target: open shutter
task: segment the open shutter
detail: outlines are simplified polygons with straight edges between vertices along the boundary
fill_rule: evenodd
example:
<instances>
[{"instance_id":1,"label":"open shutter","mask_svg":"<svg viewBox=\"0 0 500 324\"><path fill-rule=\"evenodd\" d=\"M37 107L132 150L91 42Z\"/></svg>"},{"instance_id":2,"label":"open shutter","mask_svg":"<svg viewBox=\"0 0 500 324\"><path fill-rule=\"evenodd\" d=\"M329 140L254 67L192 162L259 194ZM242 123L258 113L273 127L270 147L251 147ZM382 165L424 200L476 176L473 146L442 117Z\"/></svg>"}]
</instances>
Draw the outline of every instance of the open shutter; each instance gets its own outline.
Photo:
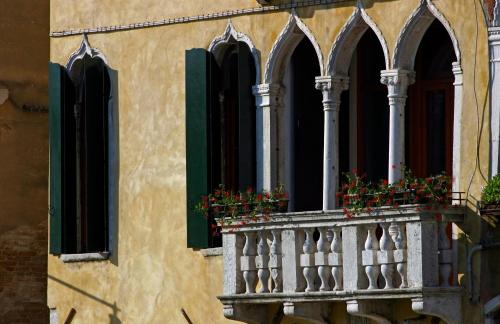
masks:
<instances>
[{"instance_id":1,"label":"open shutter","mask_svg":"<svg viewBox=\"0 0 500 324\"><path fill-rule=\"evenodd\" d=\"M53 63L49 63L49 131L50 153L50 203L49 207L50 223L50 247L49 249L51 254L60 254L63 252L62 247L62 237L63 233L62 228L62 202L62 131L62 122L61 118L63 105L62 84L64 70L60 65Z\"/></svg>"},{"instance_id":2,"label":"open shutter","mask_svg":"<svg viewBox=\"0 0 500 324\"><path fill-rule=\"evenodd\" d=\"M208 155L209 157L208 141L209 137L207 120L209 113L209 102L210 98L209 93L209 56L206 50L197 48L186 51L185 61L186 83L186 173L187 199L187 246L194 248L204 248L208 247L209 229L207 220L201 215L194 210L195 206L200 200L202 196L208 194L209 181L208 177L209 163Z\"/></svg>"},{"instance_id":3,"label":"open shutter","mask_svg":"<svg viewBox=\"0 0 500 324\"><path fill-rule=\"evenodd\" d=\"M247 45L238 41L238 89L239 93L238 97L239 121L238 130L239 128L238 141L238 149L239 177L238 181L239 185L239 190L245 190L248 186L255 187L256 177L256 145L255 138L256 134L255 127L256 114L255 101L252 92L252 86L255 79L255 68L253 57Z\"/></svg>"},{"instance_id":4,"label":"open shutter","mask_svg":"<svg viewBox=\"0 0 500 324\"><path fill-rule=\"evenodd\" d=\"M115 234L116 223L118 212L118 172L119 168L118 151L118 78L118 72L108 67L107 68L110 85L110 94L108 102L108 184L108 220L104 235L106 236L106 250L111 251L113 247Z\"/></svg>"}]
</instances>

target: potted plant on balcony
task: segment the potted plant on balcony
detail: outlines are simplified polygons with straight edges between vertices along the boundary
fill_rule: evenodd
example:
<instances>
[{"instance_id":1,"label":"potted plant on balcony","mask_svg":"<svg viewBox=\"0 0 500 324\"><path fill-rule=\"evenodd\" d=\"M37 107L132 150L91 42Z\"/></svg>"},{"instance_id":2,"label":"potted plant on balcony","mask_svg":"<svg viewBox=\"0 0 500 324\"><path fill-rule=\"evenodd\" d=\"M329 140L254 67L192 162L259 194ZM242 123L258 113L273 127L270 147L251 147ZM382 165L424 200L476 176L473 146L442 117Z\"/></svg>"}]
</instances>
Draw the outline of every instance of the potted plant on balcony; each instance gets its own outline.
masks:
<instances>
[{"instance_id":1,"label":"potted plant on balcony","mask_svg":"<svg viewBox=\"0 0 500 324\"><path fill-rule=\"evenodd\" d=\"M358 175L356 169L352 172L345 174L347 181L342 185L341 190L337 195L339 205L343 207L343 211L346 216L350 218L362 212L366 212L370 213L377 207L388 206L393 208L397 208L401 205L415 204L424 205L426 210L446 208L451 202L451 181L450 177L443 174L435 176L423 178L414 177L410 170L406 169L404 178L398 182L390 185L387 180L382 180L375 184L365 181L366 177Z\"/></svg>"},{"instance_id":2,"label":"potted plant on balcony","mask_svg":"<svg viewBox=\"0 0 500 324\"><path fill-rule=\"evenodd\" d=\"M285 190L283 185L279 185L272 191L268 191L256 192L250 187L243 192L235 192L226 189L224 185L219 185L218 189L206 196L203 196L201 200L196 206L196 210L208 219L216 219L221 226L232 224L234 220L241 222L256 221L260 219L267 220L271 213L286 212L288 208L288 194Z\"/></svg>"},{"instance_id":3,"label":"potted plant on balcony","mask_svg":"<svg viewBox=\"0 0 500 324\"><path fill-rule=\"evenodd\" d=\"M480 213L484 216L492 216L496 217L500 216L500 175L496 175L488 181L486 185L483 187L481 195L481 200L479 204Z\"/></svg>"}]
</instances>

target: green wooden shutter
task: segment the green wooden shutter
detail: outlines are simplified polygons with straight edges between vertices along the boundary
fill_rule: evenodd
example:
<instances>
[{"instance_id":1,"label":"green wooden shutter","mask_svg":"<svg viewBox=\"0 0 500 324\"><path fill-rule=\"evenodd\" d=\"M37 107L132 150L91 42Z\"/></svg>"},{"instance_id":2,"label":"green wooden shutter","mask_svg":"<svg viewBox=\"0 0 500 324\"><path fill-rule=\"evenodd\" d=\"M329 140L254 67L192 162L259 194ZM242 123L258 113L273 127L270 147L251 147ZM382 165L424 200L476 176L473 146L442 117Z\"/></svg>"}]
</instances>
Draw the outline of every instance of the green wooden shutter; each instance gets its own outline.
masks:
<instances>
[{"instance_id":1,"label":"green wooden shutter","mask_svg":"<svg viewBox=\"0 0 500 324\"><path fill-rule=\"evenodd\" d=\"M111 251L116 246L115 237L117 235L116 230L116 221L118 218L118 204L119 154L118 145L119 141L118 122L118 72L108 67L107 69L109 77L110 87L110 94L108 102L108 219L105 233L106 237L106 250Z\"/></svg>"},{"instance_id":2,"label":"green wooden shutter","mask_svg":"<svg viewBox=\"0 0 500 324\"><path fill-rule=\"evenodd\" d=\"M49 249L51 254L61 254L63 250L62 243L62 207L62 154L61 109L63 108L62 95L62 74L64 71L62 67L54 63L49 63L49 131L50 153L50 203L49 207L50 223L50 247Z\"/></svg>"},{"instance_id":3,"label":"green wooden shutter","mask_svg":"<svg viewBox=\"0 0 500 324\"><path fill-rule=\"evenodd\" d=\"M255 101L252 92L252 86L255 80L255 67L253 57L246 43L238 42L238 106L239 113L238 127L239 131L238 138L238 158L239 170L238 174L239 190L245 190L248 186L255 187L256 177L256 143L255 139L256 133L255 126L256 114Z\"/></svg>"},{"instance_id":4,"label":"green wooden shutter","mask_svg":"<svg viewBox=\"0 0 500 324\"><path fill-rule=\"evenodd\" d=\"M186 173L187 199L187 246L194 248L208 248L209 230L207 220L201 215L194 210L195 206L200 200L202 196L207 194L209 185L208 173L209 167L208 135L207 121L209 109L209 68L208 64L209 60L209 56L206 50L197 48L186 51L185 59L186 87Z\"/></svg>"}]
</instances>

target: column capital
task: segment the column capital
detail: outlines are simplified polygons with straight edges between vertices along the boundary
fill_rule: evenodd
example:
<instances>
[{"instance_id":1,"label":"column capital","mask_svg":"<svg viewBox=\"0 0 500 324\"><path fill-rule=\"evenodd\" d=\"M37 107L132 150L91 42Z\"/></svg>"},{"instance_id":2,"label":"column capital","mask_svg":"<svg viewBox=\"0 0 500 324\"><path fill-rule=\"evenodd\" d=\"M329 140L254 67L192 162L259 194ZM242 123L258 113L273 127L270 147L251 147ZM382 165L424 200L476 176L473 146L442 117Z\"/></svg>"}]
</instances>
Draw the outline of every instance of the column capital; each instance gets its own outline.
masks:
<instances>
[{"instance_id":1,"label":"column capital","mask_svg":"<svg viewBox=\"0 0 500 324\"><path fill-rule=\"evenodd\" d=\"M381 70L381 83L387 85L389 88L389 96L391 96L391 89L393 96L399 96L406 97L406 93L407 87L415 82L415 72L413 71L398 69L391 70Z\"/></svg>"},{"instance_id":2,"label":"column capital","mask_svg":"<svg viewBox=\"0 0 500 324\"><path fill-rule=\"evenodd\" d=\"M459 85L463 85L463 71L459 62L453 62L452 65L452 71L454 75L455 79L454 84L455 86Z\"/></svg>"},{"instance_id":3,"label":"column capital","mask_svg":"<svg viewBox=\"0 0 500 324\"><path fill-rule=\"evenodd\" d=\"M279 101L279 98L281 90L281 86L278 84L259 84L252 87L252 91L256 99L256 107L267 107L276 105Z\"/></svg>"},{"instance_id":4,"label":"column capital","mask_svg":"<svg viewBox=\"0 0 500 324\"><path fill-rule=\"evenodd\" d=\"M315 85L316 89L322 91L339 91L339 93L349 88L349 78L345 76L319 76L315 78L316 85L315 83Z\"/></svg>"}]
</instances>

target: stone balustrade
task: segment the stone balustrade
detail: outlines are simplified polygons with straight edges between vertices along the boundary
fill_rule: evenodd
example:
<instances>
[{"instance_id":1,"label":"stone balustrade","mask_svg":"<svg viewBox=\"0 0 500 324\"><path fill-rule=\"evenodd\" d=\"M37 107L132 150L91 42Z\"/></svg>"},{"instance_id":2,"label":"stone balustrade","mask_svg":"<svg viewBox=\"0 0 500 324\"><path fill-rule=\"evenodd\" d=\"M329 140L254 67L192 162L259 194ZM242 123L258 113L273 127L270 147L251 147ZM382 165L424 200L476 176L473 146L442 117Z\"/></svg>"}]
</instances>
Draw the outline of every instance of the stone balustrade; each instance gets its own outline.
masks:
<instances>
[{"instance_id":1,"label":"stone balustrade","mask_svg":"<svg viewBox=\"0 0 500 324\"><path fill-rule=\"evenodd\" d=\"M224 271L224 294L219 298L225 306L225 317L250 322L262 323L262 319L252 320L259 313L253 306L246 315L245 307L275 303L283 303L287 315L305 318L314 317L321 318L320 311L310 312L314 305L344 301L353 315L364 316L357 304L372 300L411 298L415 312L424 304L426 297L438 298L442 296L450 301L455 300L451 295L459 297L461 288L456 287L456 247L451 238L450 225L463 221L463 208L454 206L445 210L426 210L421 206L404 206L396 209L382 207L369 214L363 213L349 219L344 216L342 211L293 213L272 215L268 221L240 224L236 221L223 229Z\"/></svg>"}]
</instances>

